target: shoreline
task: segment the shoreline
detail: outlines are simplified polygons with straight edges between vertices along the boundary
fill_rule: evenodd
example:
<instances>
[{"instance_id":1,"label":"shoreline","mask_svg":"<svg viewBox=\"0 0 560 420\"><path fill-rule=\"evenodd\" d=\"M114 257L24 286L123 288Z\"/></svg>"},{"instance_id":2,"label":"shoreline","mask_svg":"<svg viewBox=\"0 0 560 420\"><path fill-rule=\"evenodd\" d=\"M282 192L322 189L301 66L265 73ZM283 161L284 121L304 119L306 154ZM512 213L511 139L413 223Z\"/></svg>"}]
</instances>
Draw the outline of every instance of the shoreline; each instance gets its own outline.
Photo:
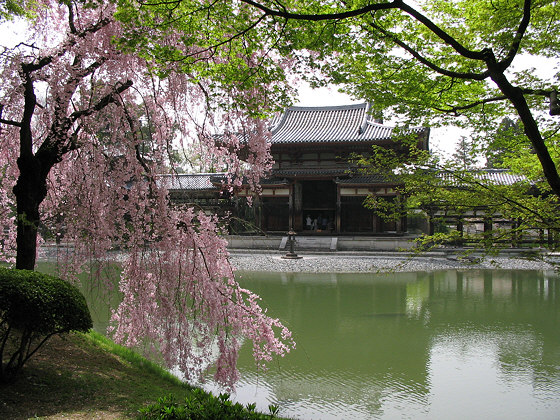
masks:
<instances>
[{"instance_id":1,"label":"shoreline","mask_svg":"<svg viewBox=\"0 0 560 420\"><path fill-rule=\"evenodd\" d=\"M560 265L560 254L544 252L540 249L529 250L525 249L509 250L498 255L484 255L479 252L465 254L465 250L453 249L439 250L417 255L409 252L367 252L361 251L349 252L317 252L302 250L297 253L300 259L283 259L286 253L274 250L229 248L229 259L236 271L271 272L344 273L416 272L421 271L425 272L460 269L479 269L528 270L548 271L558 269ZM58 252L64 253L69 252L70 247L43 246L39 249L37 261L55 261ZM116 251L114 255L115 262L124 259L123 253Z\"/></svg>"},{"instance_id":2,"label":"shoreline","mask_svg":"<svg viewBox=\"0 0 560 420\"><path fill-rule=\"evenodd\" d=\"M413 255L406 253L390 253L386 255L357 253L353 254L302 253L298 255L301 259L283 259L284 253L260 252L250 253L245 250L241 251L230 250L230 261L237 271L266 272L296 272L319 273L364 273L436 271L452 269L462 269L467 270L474 269L529 270L545 271L554 270L560 262L558 255L536 258L525 258L518 255L504 256L487 256L473 255L461 258L460 254Z\"/></svg>"}]
</instances>

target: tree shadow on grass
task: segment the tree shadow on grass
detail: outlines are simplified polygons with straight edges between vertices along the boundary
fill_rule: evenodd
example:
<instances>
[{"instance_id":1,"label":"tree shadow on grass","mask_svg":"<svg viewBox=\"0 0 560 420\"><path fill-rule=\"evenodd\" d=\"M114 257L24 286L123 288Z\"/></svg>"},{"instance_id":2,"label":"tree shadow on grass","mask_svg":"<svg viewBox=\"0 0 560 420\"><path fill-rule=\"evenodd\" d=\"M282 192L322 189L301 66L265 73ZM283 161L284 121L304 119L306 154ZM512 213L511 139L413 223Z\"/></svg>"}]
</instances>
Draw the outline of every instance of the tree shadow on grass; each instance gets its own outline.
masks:
<instances>
[{"instance_id":1,"label":"tree shadow on grass","mask_svg":"<svg viewBox=\"0 0 560 420\"><path fill-rule=\"evenodd\" d=\"M187 387L180 387L137 367L131 365L117 356L104 351L83 336L76 335L61 337L54 337L30 360L14 383L0 386L0 419L25 419L36 417L93 418L115 418L132 417L138 408L147 403L153 402L160 396L172 393L181 398L188 393Z\"/></svg>"}]
</instances>

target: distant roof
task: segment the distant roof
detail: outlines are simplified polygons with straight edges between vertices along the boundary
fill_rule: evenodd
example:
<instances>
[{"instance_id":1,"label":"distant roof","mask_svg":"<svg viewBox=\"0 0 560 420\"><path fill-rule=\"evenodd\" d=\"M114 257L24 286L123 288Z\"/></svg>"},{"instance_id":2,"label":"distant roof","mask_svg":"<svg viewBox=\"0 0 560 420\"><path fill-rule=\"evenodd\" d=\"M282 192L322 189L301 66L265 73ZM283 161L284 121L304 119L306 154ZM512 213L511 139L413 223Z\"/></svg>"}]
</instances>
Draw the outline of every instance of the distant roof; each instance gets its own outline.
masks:
<instances>
[{"instance_id":1,"label":"distant roof","mask_svg":"<svg viewBox=\"0 0 560 420\"><path fill-rule=\"evenodd\" d=\"M271 177L260 180L262 185L282 185L289 184L288 178L296 176L305 177L313 177L319 175L329 175L337 178L333 181L338 184L349 185L386 184L394 183L396 181L387 179L382 174L370 174L366 175L349 173L347 169L339 168L309 168L301 169L274 170ZM199 174L183 174L161 175L160 180L171 191L196 191L211 190L218 191L220 182L225 179L225 173L201 173ZM511 185L528 180L522 175L517 175L506 169L481 169L473 172L478 179L490 181L496 185ZM452 185L460 185L461 181L450 172L440 172L439 176Z\"/></svg>"},{"instance_id":2,"label":"distant roof","mask_svg":"<svg viewBox=\"0 0 560 420\"><path fill-rule=\"evenodd\" d=\"M162 175L161 180L167 188L169 190L213 190L217 188L213 183L218 177L222 177L226 174L220 173L198 173L196 174L178 174Z\"/></svg>"},{"instance_id":3,"label":"distant roof","mask_svg":"<svg viewBox=\"0 0 560 420\"><path fill-rule=\"evenodd\" d=\"M472 172L475 178L481 181L488 181L496 185L513 185L522 182L526 182L527 178L521 175L515 174L508 169L483 169L479 170L473 170ZM460 180L450 172L441 172L440 177L444 180L453 184L461 184L461 180Z\"/></svg>"},{"instance_id":4,"label":"distant roof","mask_svg":"<svg viewBox=\"0 0 560 420\"><path fill-rule=\"evenodd\" d=\"M395 179L391 180L387 178L381 174L370 174L368 175L360 175L354 176L347 178L341 178L334 181L338 184L355 185L378 184L384 184L395 183Z\"/></svg>"},{"instance_id":5,"label":"distant roof","mask_svg":"<svg viewBox=\"0 0 560 420\"><path fill-rule=\"evenodd\" d=\"M369 103L351 105L316 107L290 107L280 116L273 120L271 130L272 135L271 144L310 143L365 142L373 142L391 139L395 127L386 126L376 122L369 113ZM409 129L409 132L418 133L427 132L427 128L417 127Z\"/></svg>"},{"instance_id":6,"label":"distant roof","mask_svg":"<svg viewBox=\"0 0 560 420\"><path fill-rule=\"evenodd\" d=\"M348 174L348 168L321 168L300 168L278 169L274 169L272 172L273 175L277 177L283 177L306 176L322 175L339 176L343 176Z\"/></svg>"}]
</instances>

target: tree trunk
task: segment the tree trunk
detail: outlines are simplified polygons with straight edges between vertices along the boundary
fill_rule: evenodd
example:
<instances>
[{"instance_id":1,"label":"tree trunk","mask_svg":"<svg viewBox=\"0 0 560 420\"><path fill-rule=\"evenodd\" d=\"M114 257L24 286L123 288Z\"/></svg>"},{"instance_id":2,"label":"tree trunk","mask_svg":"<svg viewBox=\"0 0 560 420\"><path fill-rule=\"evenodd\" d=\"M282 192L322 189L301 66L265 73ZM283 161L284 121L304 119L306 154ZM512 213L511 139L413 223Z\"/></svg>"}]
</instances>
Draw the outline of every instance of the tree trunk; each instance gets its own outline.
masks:
<instances>
[{"instance_id":1,"label":"tree trunk","mask_svg":"<svg viewBox=\"0 0 560 420\"><path fill-rule=\"evenodd\" d=\"M510 100L517 112L524 127L524 131L527 137L530 141L541 164L545 178L555 194L560 198L560 176L553 160L538 127L521 89L513 86L501 71L492 72L491 66L489 66L491 73L491 78L506 97Z\"/></svg>"},{"instance_id":2,"label":"tree trunk","mask_svg":"<svg viewBox=\"0 0 560 420\"><path fill-rule=\"evenodd\" d=\"M17 246L16 263L16 269L23 269L34 270L37 250L37 238L40 221L39 206L46 196L47 191L46 184L46 176L41 169L39 161L34 156L25 158L21 157L17 161L20 172L18 180L13 190L16 198L17 220L17 235L16 242Z\"/></svg>"}]
</instances>

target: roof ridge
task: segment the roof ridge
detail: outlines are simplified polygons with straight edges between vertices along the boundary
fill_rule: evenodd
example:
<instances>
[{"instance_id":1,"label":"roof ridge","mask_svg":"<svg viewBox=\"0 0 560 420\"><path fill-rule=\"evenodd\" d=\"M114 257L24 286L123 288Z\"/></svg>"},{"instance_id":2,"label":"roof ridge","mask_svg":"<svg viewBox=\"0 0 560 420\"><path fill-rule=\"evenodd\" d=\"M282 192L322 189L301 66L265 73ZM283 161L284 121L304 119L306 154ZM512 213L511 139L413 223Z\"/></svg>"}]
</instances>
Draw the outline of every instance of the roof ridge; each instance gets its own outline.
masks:
<instances>
[{"instance_id":1,"label":"roof ridge","mask_svg":"<svg viewBox=\"0 0 560 420\"><path fill-rule=\"evenodd\" d=\"M187 173L167 174L160 174L160 176L172 177L187 176L208 176L221 175L228 174L225 172L196 172L194 173Z\"/></svg>"},{"instance_id":2,"label":"roof ridge","mask_svg":"<svg viewBox=\"0 0 560 420\"><path fill-rule=\"evenodd\" d=\"M364 133L367 127L368 121L370 118L371 117L369 113L370 107L371 107L369 102L367 102L366 105L362 123L359 127L358 132L360 135Z\"/></svg>"},{"instance_id":3,"label":"roof ridge","mask_svg":"<svg viewBox=\"0 0 560 420\"><path fill-rule=\"evenodd\" d=\"M319 111L340 110L351 109L364 108L368 109L368 102L362 102L362 103L342 105L322 106L291 106L287 108L285 113L288 111Z\"/></svg>"}]
</instances>

